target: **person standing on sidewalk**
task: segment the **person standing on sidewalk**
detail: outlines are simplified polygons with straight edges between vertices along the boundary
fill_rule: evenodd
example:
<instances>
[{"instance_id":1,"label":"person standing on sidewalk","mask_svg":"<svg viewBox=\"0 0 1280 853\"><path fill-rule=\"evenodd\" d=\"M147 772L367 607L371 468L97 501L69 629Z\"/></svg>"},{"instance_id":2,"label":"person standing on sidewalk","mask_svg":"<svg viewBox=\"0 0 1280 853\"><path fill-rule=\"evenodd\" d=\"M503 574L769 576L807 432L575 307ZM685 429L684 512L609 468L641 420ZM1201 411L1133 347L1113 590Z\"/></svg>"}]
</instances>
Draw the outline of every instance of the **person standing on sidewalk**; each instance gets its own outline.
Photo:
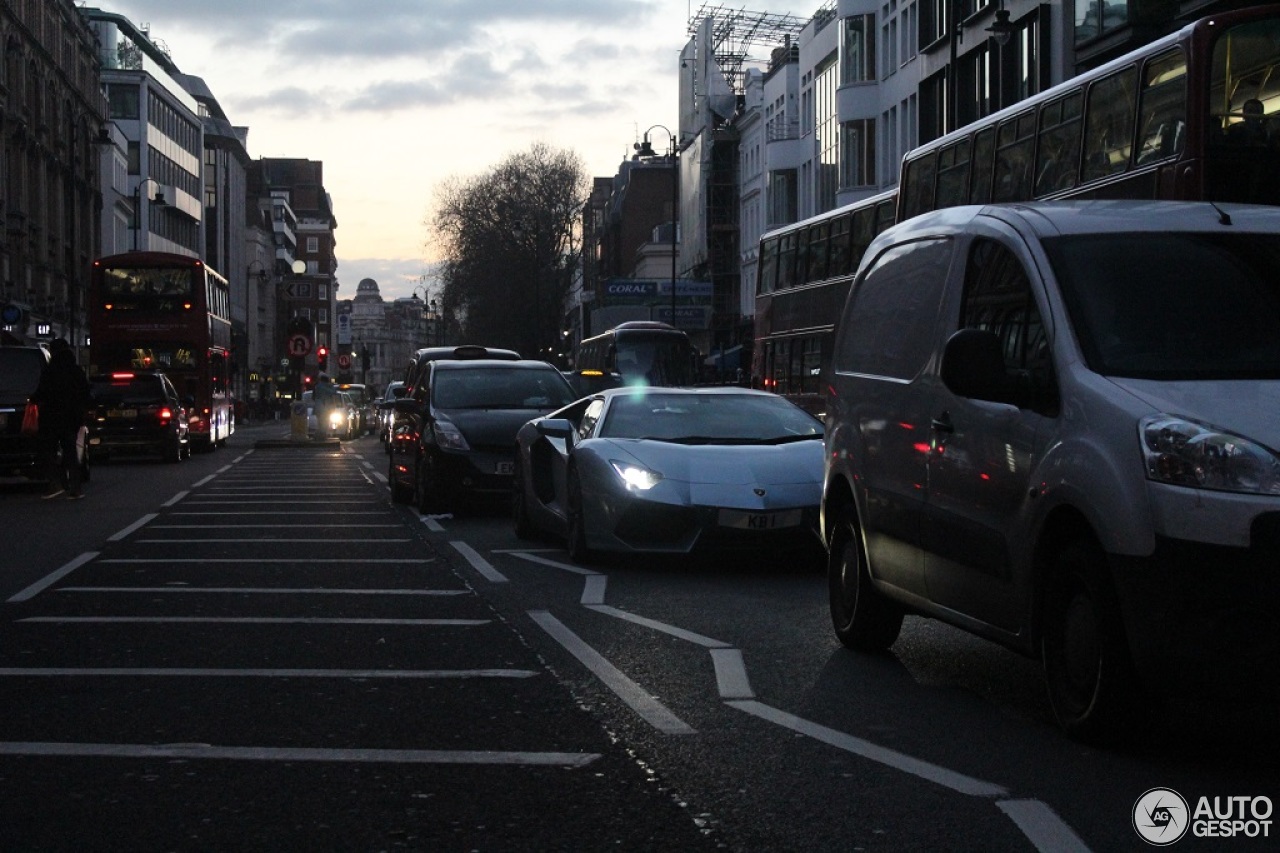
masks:
<instances>
[{"instance_id":1,"label":"person standing on sidewalk","mask_svg":"<svg viewBox=\"0 0 1280 853\"><path fill-rule=\"evenodd\" d=\"M52 498L65 493L73 499L82 497L81 467L77 443L79 431L84 422L90 399L90 385L84 372L78 365L70 345L62 339L55 339L50 346L51 358L31 399L39 406L39 434L49 442L49 490L44 497Z\"/></svg>"}]
</instances>

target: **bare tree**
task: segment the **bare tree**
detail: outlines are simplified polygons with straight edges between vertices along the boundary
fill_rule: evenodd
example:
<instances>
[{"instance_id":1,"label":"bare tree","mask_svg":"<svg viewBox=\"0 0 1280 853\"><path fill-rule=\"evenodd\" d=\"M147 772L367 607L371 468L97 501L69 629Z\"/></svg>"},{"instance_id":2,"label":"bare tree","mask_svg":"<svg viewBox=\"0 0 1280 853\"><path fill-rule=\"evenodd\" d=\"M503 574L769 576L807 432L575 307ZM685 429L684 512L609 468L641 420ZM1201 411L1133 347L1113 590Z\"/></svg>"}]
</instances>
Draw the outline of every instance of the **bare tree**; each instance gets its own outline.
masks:
<instances>
[{"instance_id":1,"label":"bare tree","mask_svg":"<svg viewBox=\"0 0 1280 853\"><path fill-rule=\"evenodd\" d=\"M526 152L514 155L481 176L465 179L451 177L437 188L435 208L430 224L444 255L440 275L443 284L442 307L463 340L519 350L526 357L552 359L557 348L566 300L581 253L580 217L590 185L578 154L536 143Z\"/></svg>"}]
</instances>

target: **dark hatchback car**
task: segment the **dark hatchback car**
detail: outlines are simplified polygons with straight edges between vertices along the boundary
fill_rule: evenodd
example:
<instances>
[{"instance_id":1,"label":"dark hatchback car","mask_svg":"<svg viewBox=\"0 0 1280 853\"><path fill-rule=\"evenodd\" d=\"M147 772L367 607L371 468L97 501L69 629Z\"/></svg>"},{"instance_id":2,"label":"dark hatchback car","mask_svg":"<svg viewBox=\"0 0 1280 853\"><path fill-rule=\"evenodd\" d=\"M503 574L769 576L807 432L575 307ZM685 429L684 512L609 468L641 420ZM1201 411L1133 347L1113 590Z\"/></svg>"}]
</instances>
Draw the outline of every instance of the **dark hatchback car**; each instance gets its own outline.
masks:
<instances>
[{"instance_id":1,"label":"dark hatchback car","mask_svg":"<svg viewBox=\"0 0 1280 853\"><path fill-rule=\"evenodd\" d=\"M191 448L186 407L169 378L160 371L125 371L93 376L91 380L92 413L88 441L89 457L94 460L104 459L117 454L157 455L168 462L178 462L191 454Z\"/></svg>"},{"instance_id":2,"label":"dark hatchback car","mask_svg":"<svg viewBox=\"0 0 1280 853\"><path fill-rule=\"evenodd\" d=\"M47 472L46 446L40 437L22 435L21 428L28 399L39 383L43 371L50 359L44 348L21 346L0 346L0 476L10 477L19 476L31 479L43 479Z\"/></svg>"},{"instance_id":3,"label":"dark hatchback car","mask_svg":"<svg viewBox=\"0 0 1280 853\"><path fill-rule=\"evenodd\" d=\"M546 362L531 360L464 359L431 361L412 394L395 400L388 476L393 500L400 503L414 502L422 513L448 511L463 497L511 497L517 431L526 422L569 404L578 396L559 370Z\"/></svg>"}]
</instances>

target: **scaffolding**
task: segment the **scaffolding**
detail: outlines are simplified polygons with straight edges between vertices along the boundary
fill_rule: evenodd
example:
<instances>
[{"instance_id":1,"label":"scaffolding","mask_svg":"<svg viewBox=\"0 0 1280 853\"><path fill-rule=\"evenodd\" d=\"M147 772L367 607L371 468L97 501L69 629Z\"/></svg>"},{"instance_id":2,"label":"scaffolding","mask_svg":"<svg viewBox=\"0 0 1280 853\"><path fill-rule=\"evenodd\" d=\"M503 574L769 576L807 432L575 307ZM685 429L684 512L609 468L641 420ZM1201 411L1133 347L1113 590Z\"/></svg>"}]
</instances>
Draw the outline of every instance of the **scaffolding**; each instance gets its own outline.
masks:
<instances>
[{"instance_id":1,"label":"scaffolding","mask_svg":"<svg viewBox=\"0 0 1280 853\"><path fill-rule=\"evenodd\" d=\"M769 53L789 40L794 44L805 26L829 7L834 11L835 0L828 0L813 18L802 18L789 14L758 12L731 8L722 4L704 3L689 20L688 31L690 37L696 35L705 19L711 18L712 53L734 93L743 93L743 65L749 61L766 61ZM752 56L752 50L764 47L765 57Z\"/></svg>"}]
</instances>

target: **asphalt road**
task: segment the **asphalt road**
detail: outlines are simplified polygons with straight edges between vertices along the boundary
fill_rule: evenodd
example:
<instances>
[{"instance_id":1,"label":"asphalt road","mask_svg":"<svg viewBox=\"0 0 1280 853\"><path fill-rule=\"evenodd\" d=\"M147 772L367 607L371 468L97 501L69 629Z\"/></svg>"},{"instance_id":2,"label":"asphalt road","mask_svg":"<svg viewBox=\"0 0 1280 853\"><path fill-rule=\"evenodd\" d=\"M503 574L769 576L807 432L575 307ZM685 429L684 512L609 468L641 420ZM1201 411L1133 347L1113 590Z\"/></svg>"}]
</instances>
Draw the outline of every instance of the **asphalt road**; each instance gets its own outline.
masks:
<instances>
[{"instance_id":1,"label":"asphalt road","mask_svg":"<svg viewBox=\"0 0 1280 853\"><path fill-rule=\"evenodd\" d=\"M1084 747L1064 739L1051 722L1036 664L927 620L909 619L891 654L859 657L840 649L829 631L824 578L782 566L640 560L576 567L557 542L521 543L500 507L426 519L388 500L382 447L372 437L325 448L275 446L280 425L238 430L228 447L181 464L116 463L96 469L83 502L43 501L24 485L0 485L0 508L13 532L0 574L0 850L378 850L1137 850L1147 846L1134 827L1136 804L1152 788L1175 790L1194 809L1200 797L1280 797L1275 710L1195 703L1152 716L1151 736L1113 751ZM1182 837L1174 849L1274 850L1270 837Z\"/></svg>"}]
</instances>

